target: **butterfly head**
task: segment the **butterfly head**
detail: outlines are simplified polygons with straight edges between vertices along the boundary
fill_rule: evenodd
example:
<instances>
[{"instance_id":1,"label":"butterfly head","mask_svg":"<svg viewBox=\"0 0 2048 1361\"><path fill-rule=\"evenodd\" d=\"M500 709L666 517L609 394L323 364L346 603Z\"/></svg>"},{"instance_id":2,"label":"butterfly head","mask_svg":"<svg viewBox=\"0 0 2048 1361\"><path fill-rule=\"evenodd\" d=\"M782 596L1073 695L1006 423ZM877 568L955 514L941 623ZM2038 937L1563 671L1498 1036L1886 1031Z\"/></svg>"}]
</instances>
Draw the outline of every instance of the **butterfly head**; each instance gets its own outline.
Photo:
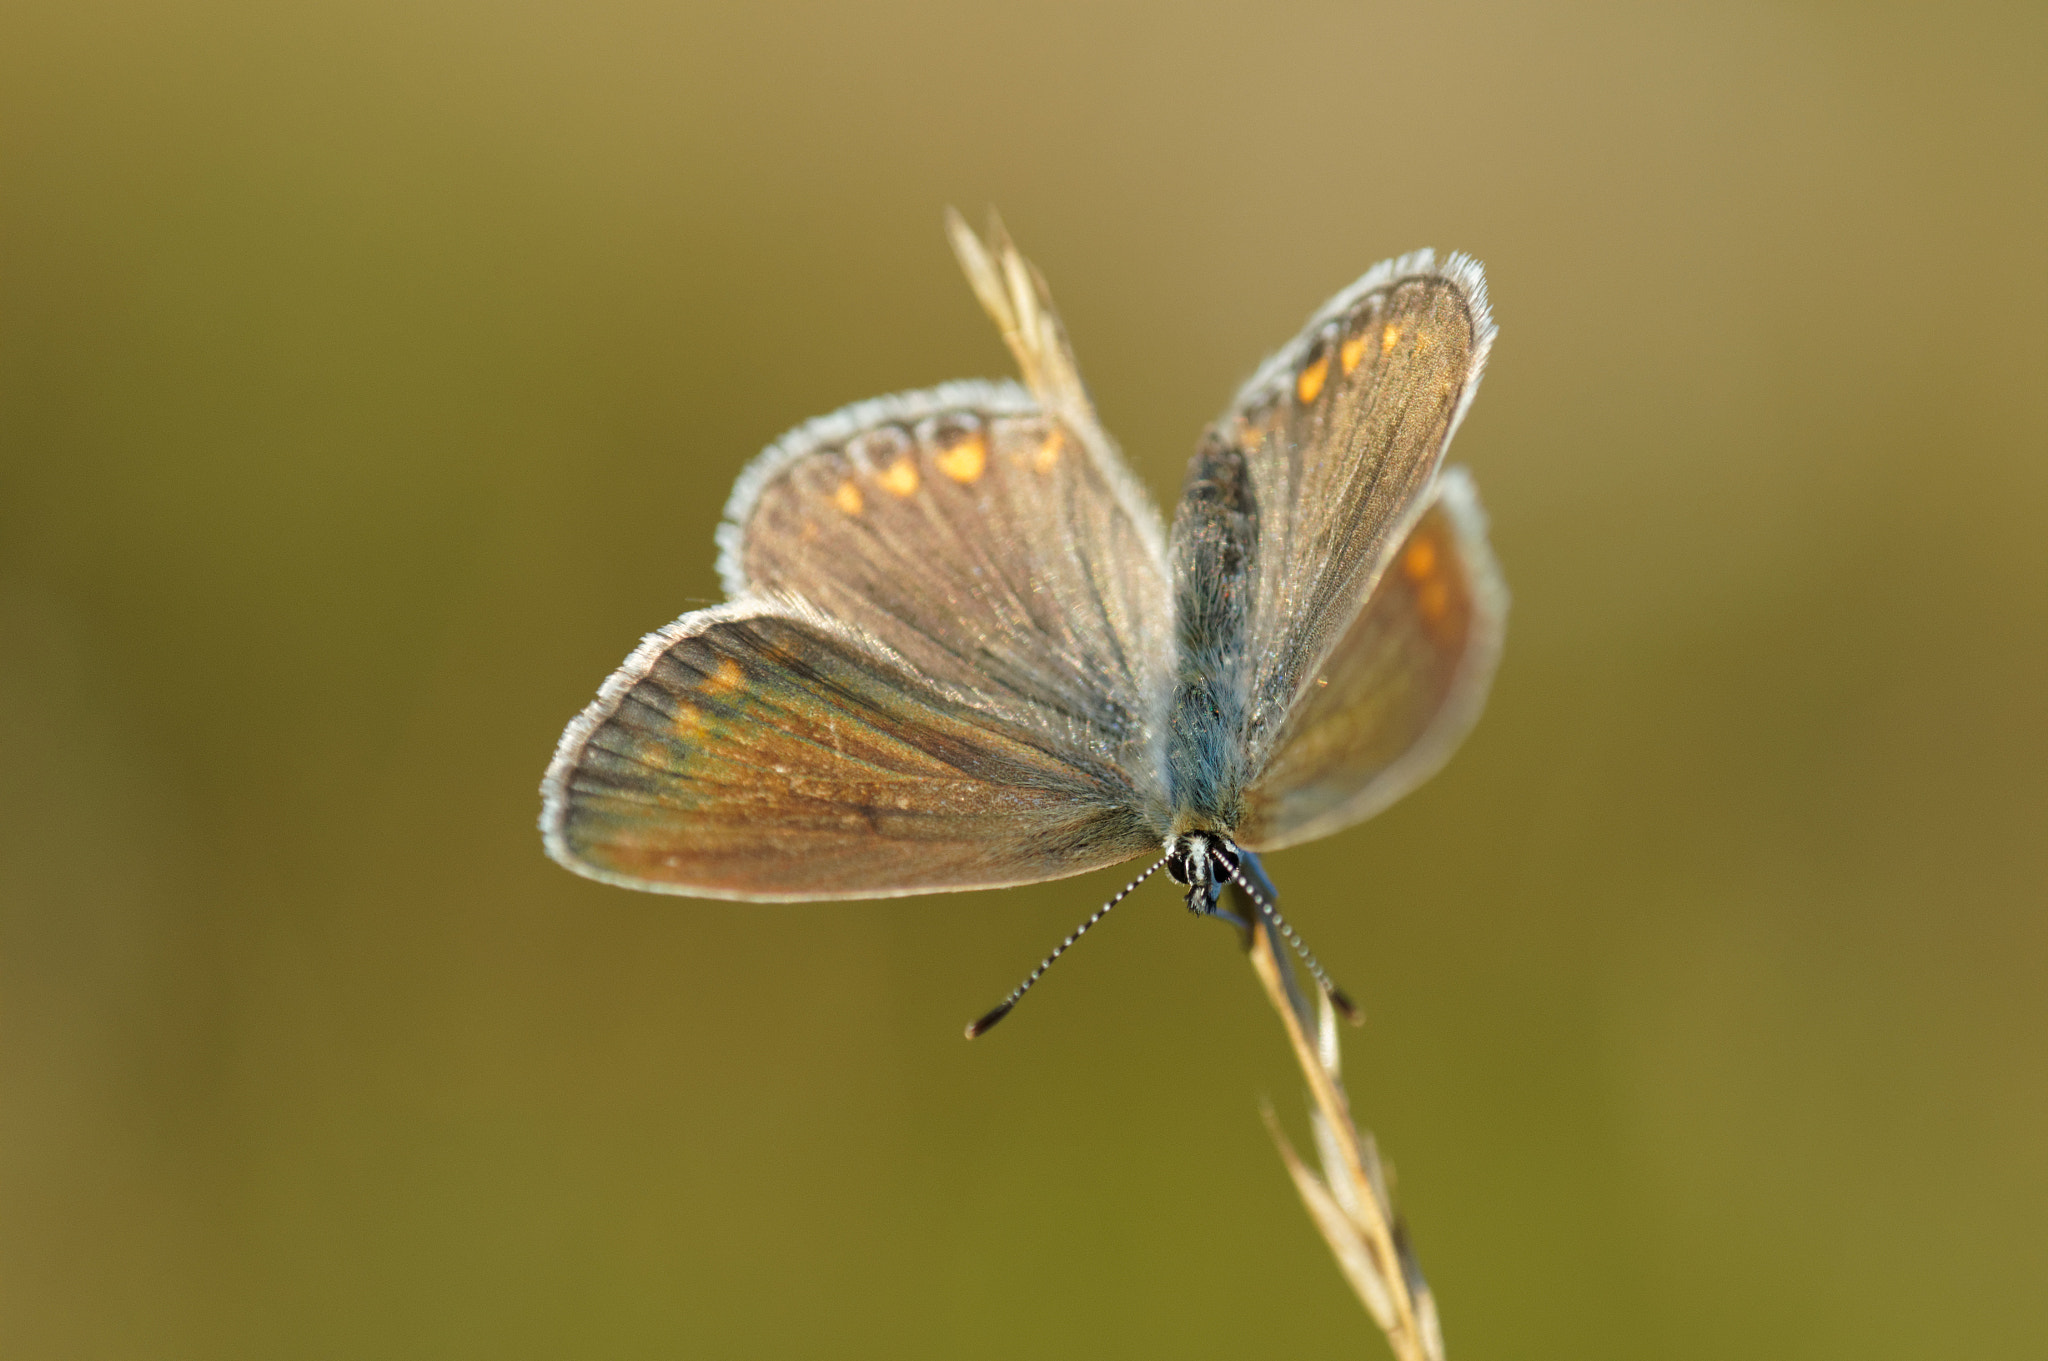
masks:
<instances>
[{"instance_id":1,"label":"butterfly head","mask_svg":"<svg viewBox=\"0 0 2048 1361\"><path fill-rule=\"evenodd\" d=\"M1190 832L1173 835L1166 844L1166 868L1174 881L1187 886L1186 901L1189 910L1199 915L1212 915L1224 884L1230 881L1239 864L1240 852L1227 836L1211 832Z\"/></svg>"}]
</instances>

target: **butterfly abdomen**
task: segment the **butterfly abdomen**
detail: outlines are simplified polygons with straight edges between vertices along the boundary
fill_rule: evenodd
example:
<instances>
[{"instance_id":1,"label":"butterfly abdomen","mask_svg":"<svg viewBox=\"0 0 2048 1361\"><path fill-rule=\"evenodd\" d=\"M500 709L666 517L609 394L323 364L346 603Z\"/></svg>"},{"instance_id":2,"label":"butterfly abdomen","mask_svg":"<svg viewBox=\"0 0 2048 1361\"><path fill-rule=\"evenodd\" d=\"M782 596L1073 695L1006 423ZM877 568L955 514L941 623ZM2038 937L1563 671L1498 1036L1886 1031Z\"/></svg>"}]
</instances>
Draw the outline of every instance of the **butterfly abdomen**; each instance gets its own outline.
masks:
<instances>
[{"instance_id":1,"label":"butterfly abdomen","mask_svg":"<svg viewBox=\"0 0 2048 1361\"><path fill-rule=\"evenodd\" d=\"M1173 534L1175 548L1176 680L1168 717L1167 766L1174 833L1192 830L1230 832L1239 818L1246 775L1244 764L1248 669L1246 639L1258 545L1258 509L1243 452L1211 434L1190 465Z\"/></svg>"}]
</instances>

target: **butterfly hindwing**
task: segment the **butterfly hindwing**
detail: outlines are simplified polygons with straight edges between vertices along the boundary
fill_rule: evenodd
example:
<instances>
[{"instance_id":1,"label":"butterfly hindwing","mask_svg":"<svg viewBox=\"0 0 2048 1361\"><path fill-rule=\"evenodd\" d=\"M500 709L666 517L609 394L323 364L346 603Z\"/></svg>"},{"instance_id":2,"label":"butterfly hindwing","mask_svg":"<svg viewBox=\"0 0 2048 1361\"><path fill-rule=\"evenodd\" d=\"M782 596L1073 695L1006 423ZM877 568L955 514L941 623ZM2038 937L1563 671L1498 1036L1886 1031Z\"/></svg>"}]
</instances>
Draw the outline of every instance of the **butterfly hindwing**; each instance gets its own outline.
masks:
<instances>
[{"instance_id":1,"label":"butterfly hindwing","mask_svg":"<svg viewBox=\"0 0 2048 1361\"><path fill-rule=\"evenodd\" d=\"M1476 720L1500 656L1508 597L1486 540L1484 521L1471 481L1462 469L1450 469L1432 487L1426 508L1400 543L1364 607L1306 686L1275 737L1271 756L1246 794L1238 836L1248 847L1267 850L1315 839L1376 814L1437 771Z\"/></svg>"},{"instance_id":2,"label":"butterfly hindwing","mask_svg":"<svg viewBox=\"0 0 2048 1361\"><path fill-rule=\"evenodd\" d=\"M1154 844L1138 825L1129 788L1114 763L1049 745L935 689L877 641L792 600L732 604L690 615L647 639L566 733L544 783L543 834L551 856L589 877L644 889L713 897L774 900L866 897L1031 882L1112 864Z\"/></svg>"}]
</instances>

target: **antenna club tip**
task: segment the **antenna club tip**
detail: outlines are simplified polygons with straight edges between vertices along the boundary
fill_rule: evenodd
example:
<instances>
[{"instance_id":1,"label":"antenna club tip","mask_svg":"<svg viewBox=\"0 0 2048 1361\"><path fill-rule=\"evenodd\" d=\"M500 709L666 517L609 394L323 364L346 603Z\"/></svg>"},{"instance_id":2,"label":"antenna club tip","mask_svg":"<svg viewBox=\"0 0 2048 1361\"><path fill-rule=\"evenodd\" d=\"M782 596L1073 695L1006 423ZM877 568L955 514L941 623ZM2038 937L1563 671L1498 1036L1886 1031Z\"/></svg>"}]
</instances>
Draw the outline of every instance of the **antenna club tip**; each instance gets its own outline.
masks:
<instances>
[{"instance_id":1,"label":"antenna club tip","mask_svg":"<svg viewBox=\"0 0 2048 1361\"><path fill-rule=\"evenodd\" d=\"M1010 1013L1014 1003L1007 1002L997 1007L965 1027L965 1038L971 1041L984 1034Z\"/></svg>"},{"instance_id":2,"label":"antenna club tip","mask_svg":"<svg viewBox=\"0 0 2048 1361\"><path fill-rule=\"evenodd\" d=\"M1365 1019L1364 1014L1348 996L1340 989L1332 988L1328 994L1332 1004L1348 1023L1354 1026L1362 1026Z\"/></svg>"}]
</instances>

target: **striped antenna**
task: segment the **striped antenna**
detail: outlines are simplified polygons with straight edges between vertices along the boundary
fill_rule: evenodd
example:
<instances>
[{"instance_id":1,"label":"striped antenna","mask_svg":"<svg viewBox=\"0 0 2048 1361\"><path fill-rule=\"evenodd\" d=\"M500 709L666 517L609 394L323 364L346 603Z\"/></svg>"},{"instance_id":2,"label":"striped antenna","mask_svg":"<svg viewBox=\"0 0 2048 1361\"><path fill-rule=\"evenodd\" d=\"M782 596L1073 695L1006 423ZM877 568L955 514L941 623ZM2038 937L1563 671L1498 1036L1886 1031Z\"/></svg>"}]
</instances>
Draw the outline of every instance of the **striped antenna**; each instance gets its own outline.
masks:
<instances>
[{"instance_id":1,"label":"striped antenna","mask_svg":"<svg viewBox=\"0 0 2048 1361\"><path fill-rule=\"evenodd\" d=\"M1341 988L1337 987L1298 934L1281 916L1275 907L1244 875L1236 860L1229 861L1229 873L1232 880L1251 900L1261 914L1292 947L1314 980L1336 1010L1353 1025L1362 1024L1363 1016Z\"/></svg>"},{"instance_id":2,"label":"striped antenna","mask_svg":"<svg viewBox=\"0 0 2048 1361\"><path fill-rule=\"evenodd\" d=\"M1128 884L1066 937L1002 1003L966 1027L965 1034L969 1040L975 1039L989 1030L1009 1013L1025 993L1043 976L1053 963L1114 908L1167 862L1163 856Z\"/></svg>"}]
</instances>

